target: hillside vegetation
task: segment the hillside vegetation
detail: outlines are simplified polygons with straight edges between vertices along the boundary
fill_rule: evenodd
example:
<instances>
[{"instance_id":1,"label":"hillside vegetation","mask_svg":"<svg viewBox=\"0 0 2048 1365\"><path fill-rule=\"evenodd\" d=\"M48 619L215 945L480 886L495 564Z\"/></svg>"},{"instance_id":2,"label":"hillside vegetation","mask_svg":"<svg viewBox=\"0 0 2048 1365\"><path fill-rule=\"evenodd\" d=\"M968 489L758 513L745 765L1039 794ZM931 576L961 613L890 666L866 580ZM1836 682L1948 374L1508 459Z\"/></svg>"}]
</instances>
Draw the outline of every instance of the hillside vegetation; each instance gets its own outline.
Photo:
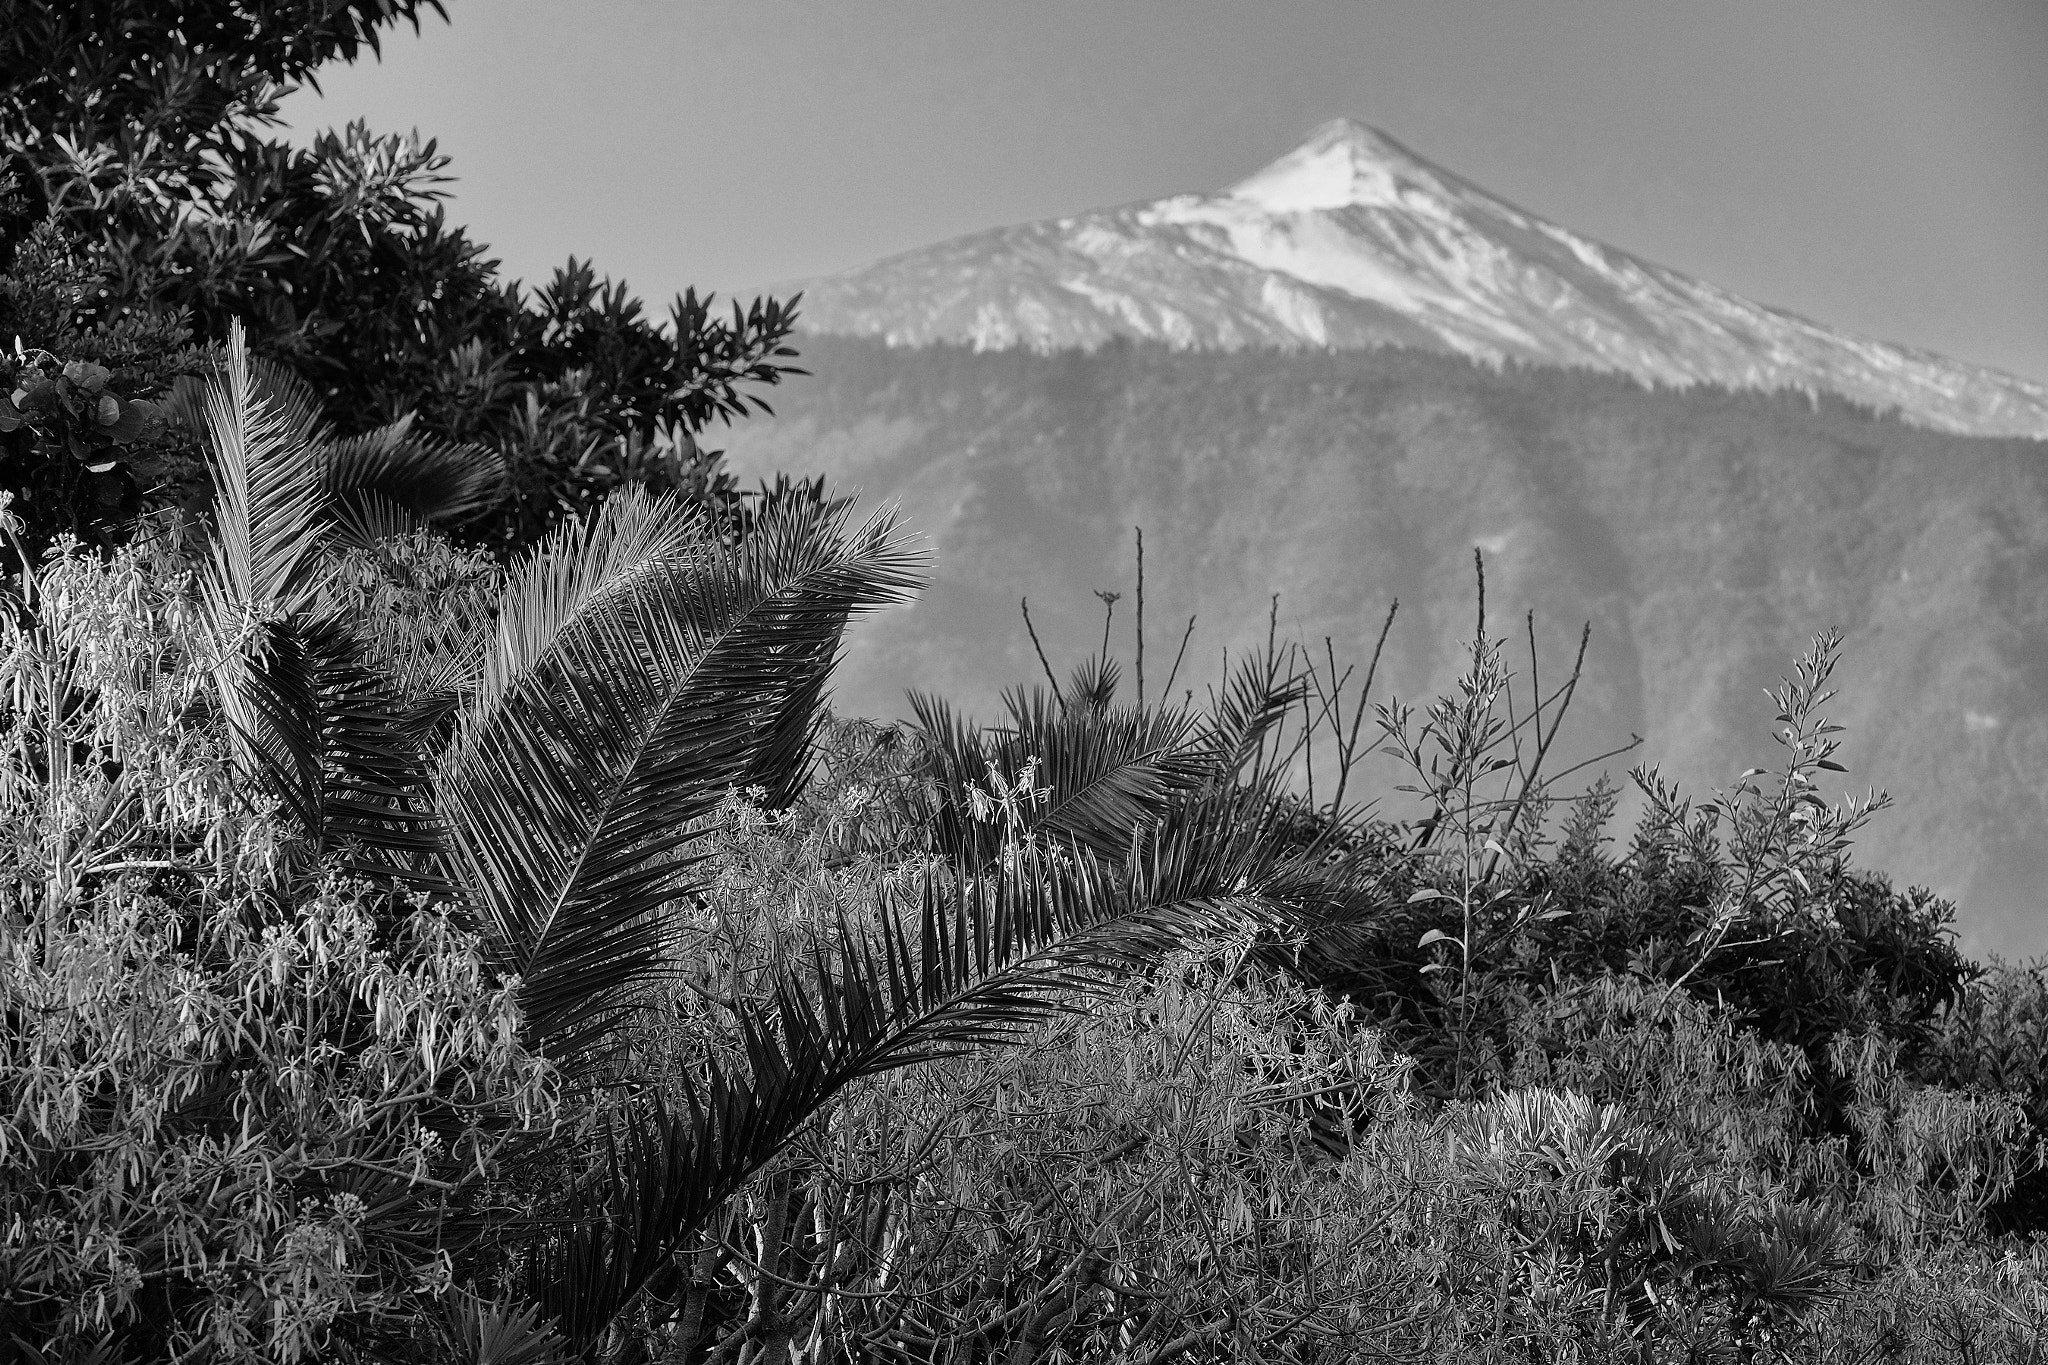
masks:
<instances>
[{"instance_id":1,"label":"hillside vegetation","mask_svg":"<svg viewBox=\"0 0 2048 1365\"><path fill-rule=\"evenodd\" d=\"M1381 676L1397 694L1424 695L1453 673L1470 626L1469 556L1485 548L1496 630L1515 632L1529 609L1546 653L1569 656L1583 622L1593 625L1586 677L1565 743L1587 753L1640 733L1648 757L1693 783L1724 783L1760 757L1754 743L1769 718L1756 685L1818 628L1840 628L1855 679L1838 716L1857 736L1846 757L1853 789L1889 788L1897 804L1869 833L1875 859L1903 880L1934 886L1963 904L1965 940L1979 950L2040 951L2048 774L2048 444L1953 437L1902 424L1828 398L1710 390L1656 391L1594 372L1484 366L1414 351L1185 353L1141 345L1041 356L813 337L805 345L814 375L787 388L774 420L734 432L729 459L741 473L815 474L900 504L949 567L914 608L885 614L854 644L837 686L844 706L867 714L903 715L903 689L920 685L986 707L1006 685L1039 672L1017 606L1025 595L1050 644L1079 650L1100 634L1099 588L1125 593L1118 648L1130 653L1133 527L1146 529L1149 649L1170 659L1189 614L1200 616L1189 651L1205 664L1264 639L1275 592L1282 637L1368 648L1392 599L1401 603Z\"/></svg>"}]
</instances>

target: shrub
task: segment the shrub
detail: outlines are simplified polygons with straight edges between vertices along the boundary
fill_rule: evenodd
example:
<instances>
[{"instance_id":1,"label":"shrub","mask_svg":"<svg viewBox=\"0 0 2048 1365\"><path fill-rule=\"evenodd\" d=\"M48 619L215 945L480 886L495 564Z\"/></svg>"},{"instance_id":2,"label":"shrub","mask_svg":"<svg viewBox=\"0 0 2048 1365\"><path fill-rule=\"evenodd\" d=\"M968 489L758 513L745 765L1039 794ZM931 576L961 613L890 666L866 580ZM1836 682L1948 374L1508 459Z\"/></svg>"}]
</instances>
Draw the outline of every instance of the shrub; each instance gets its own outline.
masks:
<instances>
[{"instance_id":1,"label":"shrub","mask_svg":"<svg viewBox=\"0 0 2048 1365\"><path fill-rule=\"evenodd\" d=\"M1995 960L1938 1018L1935 1038L1918 1060L1919 1074L1936 1084L2015 1096L2024 1107L2033 1137L2021 1153L2022 1166L2008 1198L1989 1211L1994 1226L2005 1232L2037 1235L2048 1230L2048 1160L2044 1160L2042 1135L2048 1134L2048 972L2041 963L2013 964Z\"/></svg>"},{"instance_id":2,"label":"shrub","mask_svg":"<svg viewBox=\"0 0 2048 1365\"><path fill-rule=\"evenodd\" d=\"M0 854L11 893L0 908L0 1170L0 1311L15 1347L68 1361L100 1347L122 1358L309 1359L390 1341L446 1291L451 1269L443 1233L489 1197L463 1174L489 1162L508 1132L549 1125L557 1108L549 1069L522 1044L513 989L491 974L479 945L439 908L326 875L287 893L275 880L288 832L236 782L218 725L190 722L207 704L212 657L170 564L155 547L132 546L103 561L71 549L25 580L25 617L7 617L0 688L8 700Z\"/></svg>"}]
</instances>

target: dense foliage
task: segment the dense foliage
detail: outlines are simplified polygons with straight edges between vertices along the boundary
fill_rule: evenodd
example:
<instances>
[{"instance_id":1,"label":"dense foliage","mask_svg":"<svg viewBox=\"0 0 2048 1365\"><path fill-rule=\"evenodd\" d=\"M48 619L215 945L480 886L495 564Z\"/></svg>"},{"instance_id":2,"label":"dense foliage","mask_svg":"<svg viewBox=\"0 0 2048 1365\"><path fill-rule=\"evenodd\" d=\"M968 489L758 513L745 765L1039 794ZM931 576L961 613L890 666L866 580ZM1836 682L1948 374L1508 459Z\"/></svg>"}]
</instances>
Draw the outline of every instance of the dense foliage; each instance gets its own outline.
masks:
<instances>
[{"instance_id":1,"label":"dense foliage","mask_svg":"<svg viewBox=\"0 0 2048 1365\"><path fill-rule=\"evenodd\" d=\"M2040 1178L2038 969L1972 966L1953 949L1947 905L1850 869L1846 841L1872 811L1819 805L1812 780L1839 752L1822 714L1835 643L1823 637L1780 688L1785 764L1695 808L1648 771L1633 777L1657 797L1623 853L1608 851L1614 792L1602 781L1567 802L1544 790L1537 753L1570 687L1508 717L1514 677L1484 640L1465 679L1420 718L1392 703L1377 711L1384 758L1405 766L1423 806L1407 819L1293 805L1285 821L1336 885L1292 935L1206 935L1043 1028L1023 1051L974 1054L855 1090L709 1230L694 1261L680 1329L686 1351L816 1359L2033 1360L2048 1317L2048 1280L2025 1190ZM1097 658L1059 694L1018 695L1001 724L979 731L927 701L911 734L842 725L803 801L779 814L737 810L703 920L704 969L680 1008L708 1017L745 992L746 964L846 880L884 876L904 820L953 839L922 794L982 768L980 810L1037 838L1103 839L1065 825L1076 806L1199 782L1160 740L1179 712L1099 706L1116 663ZM1250 747L1235 781L1251 781L1341 733L1334 681L1283 650L1232 678L1204 726Z\"/></svg>"},{"instance_id":2,"label":"dense foliage","mask_svg":"<svg viewBox=\"0 0 2048 1365\"><path fill-rule=\"evenodd\" d=\"M1813 790L1841 751L1824 713L1838 642L1823 636L1777 691L1783 763L1695 804L1639 769L1649 808L1624 852L1610 852L1611 785L1571 793L1544 775L1579 674L1536 696L1483 633L1457 686L1419 712L1283 645L1241 662L1198 705L1121 702L1122 667L1105 651L980 725L925 697L909 730L818 719L845 620L907 588L911 564L884 522L854 530L837 503L784 500L732 537L678 500L625 491L509 567L432 529L475 488L467 448L333 438L305 389L234 344L200 414L215 506L202 523L167 512L106 554L68 543L18 577L7 647L9 846L0 1308L17 1349L51 1360L1234 1359L1983 1359L2032 1350L2048 1320L2039 1226L2045 979L2034 969L1977 970L1953 949L1947 905L1851 869L1848 841L1884 803L1828 807Z\"/></svg>"}]
</instances>

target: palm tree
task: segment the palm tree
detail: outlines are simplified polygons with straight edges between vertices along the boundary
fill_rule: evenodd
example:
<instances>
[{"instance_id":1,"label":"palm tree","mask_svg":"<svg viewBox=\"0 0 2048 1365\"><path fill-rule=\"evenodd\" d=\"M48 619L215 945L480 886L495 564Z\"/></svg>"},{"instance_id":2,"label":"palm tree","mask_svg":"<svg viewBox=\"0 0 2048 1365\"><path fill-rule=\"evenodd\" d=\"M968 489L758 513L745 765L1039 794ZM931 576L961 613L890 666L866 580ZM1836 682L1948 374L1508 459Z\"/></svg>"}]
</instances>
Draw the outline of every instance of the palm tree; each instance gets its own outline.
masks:
<instances>
[{"instance_id":1,"label":"palm tree","mask_svg":"<svg viewBox=\"0 0 2048 1365\"><path fill-rule=\"evenodd\" d=\"M956 818L976 739L934 703L922 703L936 761L950 773L921 874L892 892L873 923L840 923L737 1013L743 1066L710 1068L677 1097L620 1087L611 1042L673 964L677 906L699 883L706 821L729 790L759 788L774 805L796 794L846 624L857 614L908 599L919 581L921 558L889 513L853 525L846 504L811 498L772 499L737 544L726 544L680 501L626 490L510 567L488 626L439 699L403 698L323 592L321 564L331 546L473 506L481 493L474 453L409 444L402 429L345 444L325 435L307 404L253 366L238 330L204 406L218 492L200 590L202 613L223 663L221 696L238 756L294 821L304 857L457 905L500 972L518 979L526 1038L603 1117L553 1217L450 1221L458 1267L480 1275L496 1242L520 1241L525 1263L514 1301L452 1297L444 1344L474 1359L596 1358L624 1310L674 1302L678 1250L841 1089L865 1075L1016 1037L1063 998L1196 933L1295 925L1326 907L1333 882L1274 836L1260 803L1223 779L1246 739L1179 714L1021 708L1009 749L979 761L1017 768L1028 748L1047 756L1056 798L999 850ZM538 1169L560 1153L512 1134L506 1166Z\"/></svg>"}]
</instances>

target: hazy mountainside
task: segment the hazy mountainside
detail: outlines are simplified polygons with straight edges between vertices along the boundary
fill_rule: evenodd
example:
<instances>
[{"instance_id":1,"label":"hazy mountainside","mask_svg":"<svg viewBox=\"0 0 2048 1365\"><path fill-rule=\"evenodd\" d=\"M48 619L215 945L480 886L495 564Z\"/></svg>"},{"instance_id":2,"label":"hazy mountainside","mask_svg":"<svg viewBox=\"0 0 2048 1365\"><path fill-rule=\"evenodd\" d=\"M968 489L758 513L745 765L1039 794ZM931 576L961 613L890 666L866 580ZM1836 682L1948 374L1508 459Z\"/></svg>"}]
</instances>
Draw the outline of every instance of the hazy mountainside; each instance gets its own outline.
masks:
<instances>
[{"instance_id":1,"label":"hazy mountainside","mask_svg":"<svg viewBox=\"0 0 2048 1365\"><path fill-rule=\"evenodd\" d=\"M1201 616L1182 682L1212 680L1221 647L1263 637L1270 593L1281 593L1281 628L1359 655L1368 649L1391 597L1403 604L1381 677L1401 697L1420 700L1451 682L1473 625L1472 547L1486 549L1493 630L1517 632L1533 607L1548 678L1561 677L1582 620L1594 625L1589 671L1569 732L1586 748L1642 733L1648 756L1700 792L1777 758L1763 693L1815 631L1835 624L1848 633L1841 702L1851 783L1889 787L1899 802L1862 839L1862 863L1958 897L1972 945L2020 954L2044 949L2048 812L2048 444L1945 436L1824 399L1700 389L1658 392L1593 372L1490 367L1414 351L1195 353L1125 344L1048 356L817 338L772 419L736 431L731 456L743 473L820 473L873 499L897 499L939 552L936 578L918 605L889 611L855 632L837 690L843 710L900 716L905 687L933 689L987 713L1001 687L1038 676L1017 603L1026 594L1058 668L1096 647L1103 619L1092 589L1122 590L1115 634L1129 668L1133 525L1147 528L1148 674L1156 692L1189 613Z\"/></svg>"},{"instance_id":2,"label":"hazy mountainside","mask_svg":"<svg viewBox=\"0 0 2048 1365\"><path fill-rule=\"evenodd\" d=\"M804 282L804 326L816 332L880 337L894 344L961 343L980 349L1094 347L1114 337L1160 341L1181 348L1409 346L1497 362L1522 361L1614 371L1653 383L1828 391L1939 429L1972 434L2048 436L2048 386L1926 352L1852 337L1605 246L1516 208L1357 122L1339 119L1260 172L1219 194L1193 194L983 232L906 253L838 276Z\"/></svg>"}]
</instances>

